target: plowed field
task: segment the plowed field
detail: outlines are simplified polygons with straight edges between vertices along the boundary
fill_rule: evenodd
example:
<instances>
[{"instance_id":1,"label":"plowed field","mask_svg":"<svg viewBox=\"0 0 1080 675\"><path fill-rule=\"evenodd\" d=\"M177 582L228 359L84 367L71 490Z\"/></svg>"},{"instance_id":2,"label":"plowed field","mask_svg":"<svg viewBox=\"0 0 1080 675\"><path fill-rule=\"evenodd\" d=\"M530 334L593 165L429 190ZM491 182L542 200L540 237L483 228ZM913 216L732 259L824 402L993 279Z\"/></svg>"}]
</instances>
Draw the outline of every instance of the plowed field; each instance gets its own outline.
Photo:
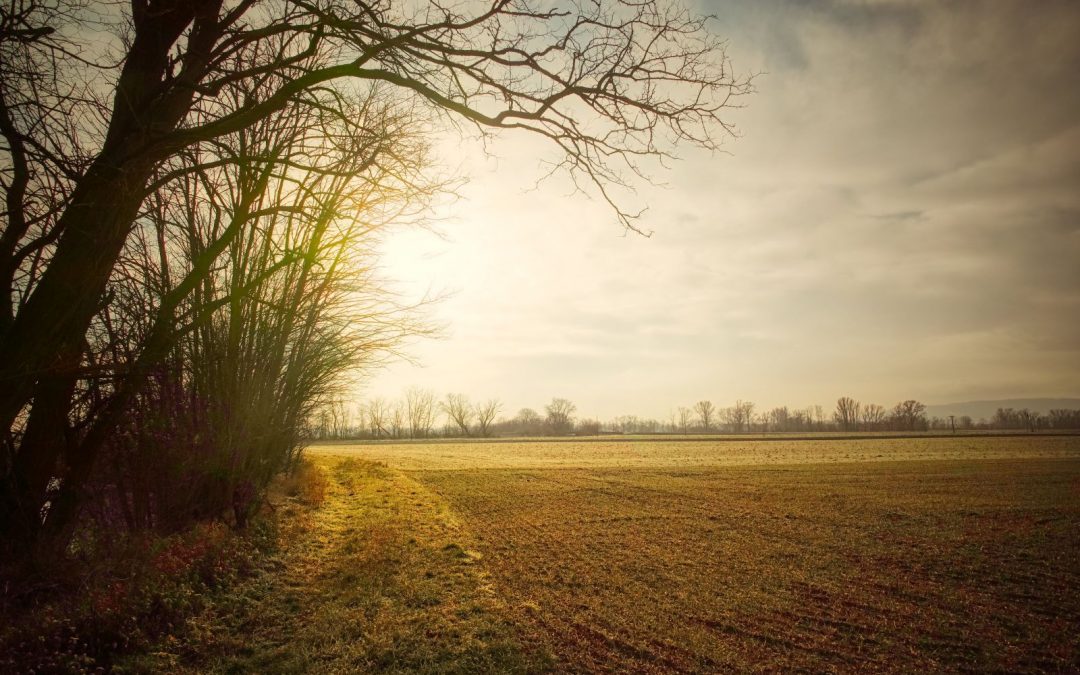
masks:
<instances>
[{"instance_id":1,"label":"plowed field","mask_svg":"<svg viewBox=\"0 0 1080 675\"><path fill-rule=\"evenodd\" d=\"M552 653L558 670L570 672L865 671L967 670L1072 671L1080 668L1080 442L1075 438L1045 439L964 439L953 445L939 439L805 442L786 451L776 443L710 449L686 443L636 445L578 444L361 446L347 452L384 461L438 495L475 546L480 568L524 639Z\"/></svg>"}]
</instances>

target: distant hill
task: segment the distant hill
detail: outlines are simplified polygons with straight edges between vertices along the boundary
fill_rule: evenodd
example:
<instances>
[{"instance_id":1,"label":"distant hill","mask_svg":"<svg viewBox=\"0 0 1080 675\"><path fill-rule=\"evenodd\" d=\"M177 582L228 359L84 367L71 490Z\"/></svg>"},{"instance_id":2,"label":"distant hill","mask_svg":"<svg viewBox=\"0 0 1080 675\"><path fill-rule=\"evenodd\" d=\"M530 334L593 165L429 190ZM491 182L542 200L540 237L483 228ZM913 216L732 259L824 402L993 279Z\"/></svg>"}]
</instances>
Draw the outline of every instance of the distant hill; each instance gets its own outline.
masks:
<instances>
[{"instance_id":1,"label":"distant hill","mask_svg":"<svg viewBox=\"0 0 1080 675\"><path fill-rule=\"evenodd\" d=\"M927 405L927 416L944 418L951 414L958 417L966 415L976 421L982 418L989 420L998 408L1030 409L1045 414L1050 410L1059 408L1072 409L1080 409L1080 398L1028 398L1022 399L981 400L931 405Z\"/></svg>"}]
</instances>

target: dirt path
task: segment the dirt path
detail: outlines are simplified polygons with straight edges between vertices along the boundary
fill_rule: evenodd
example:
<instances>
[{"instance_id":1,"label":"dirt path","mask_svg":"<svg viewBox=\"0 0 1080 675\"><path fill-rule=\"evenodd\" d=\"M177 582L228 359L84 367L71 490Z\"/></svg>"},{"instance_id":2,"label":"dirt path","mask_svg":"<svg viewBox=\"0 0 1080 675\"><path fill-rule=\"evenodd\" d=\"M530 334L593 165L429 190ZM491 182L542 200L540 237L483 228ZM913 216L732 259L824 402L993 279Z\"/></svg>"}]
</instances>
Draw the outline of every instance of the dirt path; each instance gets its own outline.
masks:
<instances>
[{"instance_id":1,"label":"dirt path","mask_svg":"<svg viewBox=\"0 0 1080 675\"><path fill-rule=\"evenodd\" d=\"M373 463L324 457L314 460L329 477L323 505L313 510L288 501L281 507L282 549L264 572L237 587L209 611L191 620L184 643L167 644L132 671L302 673L406 672L533 672L545 670L550 662L546 656L522 645L479 565L470 538L439 497L401 473Z\"/></svg>"}]
</instances>

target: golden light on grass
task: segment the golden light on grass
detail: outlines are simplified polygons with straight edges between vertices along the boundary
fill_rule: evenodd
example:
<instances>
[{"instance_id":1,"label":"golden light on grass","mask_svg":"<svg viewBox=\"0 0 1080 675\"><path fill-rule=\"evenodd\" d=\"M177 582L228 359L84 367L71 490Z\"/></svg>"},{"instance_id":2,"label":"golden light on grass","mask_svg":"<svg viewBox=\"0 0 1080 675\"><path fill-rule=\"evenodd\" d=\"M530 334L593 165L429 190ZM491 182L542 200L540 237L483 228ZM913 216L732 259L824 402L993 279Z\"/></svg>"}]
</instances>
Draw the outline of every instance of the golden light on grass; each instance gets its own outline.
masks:
<instances>
[{"instance_id":1,"label":"golden light on grass","mask_svg":"<svg viewBox=\"0 0 1080 675\"><path fill-rule=\"evenodd\" d=\"M1080 397L1080 160L1080 5L1064 0L1037 3L767 2L698 0L495 1L15 0L0 4L0 672L413 672L1076 671L1080 665Z\"/></svg>"},{"instance_id":2,"label":"golden light on grass","mask_svg":"<svg viewBox=\"0 0 1080 675\"><path fill-rule=\"evenodd\" d=\"M570 671L694 672L732 669L889 670L1003 667L1023 670L1064 668L1080 649L1076 636L1054 617L1077 608L1076 569L1064 562L1077 559L1075 486L1080 479L1080 445L1076 439L1018 439L713 444L707 451L687 449L685 443L598 444L589 449L573 444L366 446L351 453L378 456L445 497L484 552L484 566L524 632L559 655L559 669Z\"/></svg>"}]
</instances>

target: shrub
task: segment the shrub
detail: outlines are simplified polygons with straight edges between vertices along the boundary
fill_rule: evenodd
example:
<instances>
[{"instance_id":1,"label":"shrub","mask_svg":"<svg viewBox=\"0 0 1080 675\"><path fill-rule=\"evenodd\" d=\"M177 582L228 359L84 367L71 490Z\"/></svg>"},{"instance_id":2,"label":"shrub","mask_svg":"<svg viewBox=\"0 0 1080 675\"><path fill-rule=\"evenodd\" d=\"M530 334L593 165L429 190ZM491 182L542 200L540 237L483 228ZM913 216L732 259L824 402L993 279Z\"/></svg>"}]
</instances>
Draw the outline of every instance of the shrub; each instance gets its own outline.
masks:
<instances>
[{"instance_id":1,"label":"shrub","mask_svg":"<svg viewBox=\"0 0 1080 675\"><path fill-rule=\"evenodd\" d=\"M243 535L220 523L201 523L187 531L163 537L139 533L114 540L102 536L92 549L85 541L78 555L59 563L33 564L24 560L19 567L2 569L4 595L0 597L0 672L97 672L110 669L117 656L144 649L163 637L183 631L186 618L201 610L210 595L255 572L259 559L274 548L277 527L272 520L259 519Z\"/></svg>"},{"instance_id":2,"label":"shrub","mask_svg":"<svg viewBox=\"0 0 1080 675\"><path fill-rule=\"evenodd\" d=\"M324 502L328 482L325 471L307 459L303 459L297 465L286 477L283 482L283 491L289 496L295 498L304 504L313 507L318 507Z\"/></svg>"}]
</instances>

